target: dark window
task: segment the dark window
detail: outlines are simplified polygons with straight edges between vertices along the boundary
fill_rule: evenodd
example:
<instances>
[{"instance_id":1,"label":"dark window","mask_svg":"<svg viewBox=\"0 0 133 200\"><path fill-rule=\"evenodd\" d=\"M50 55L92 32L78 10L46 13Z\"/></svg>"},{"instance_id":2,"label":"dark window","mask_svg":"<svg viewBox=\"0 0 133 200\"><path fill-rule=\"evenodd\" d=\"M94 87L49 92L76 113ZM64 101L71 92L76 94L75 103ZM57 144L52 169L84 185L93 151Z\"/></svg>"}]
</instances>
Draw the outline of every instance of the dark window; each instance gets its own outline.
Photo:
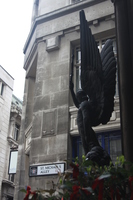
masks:
<instances>
[{"instance_id":1,"label":"dark window","mask_svg":"<svg viewBox=\"0 0 133 200\"><path fill-rule=\"evenodd\" d=\"M18 141L19 132L20 130L20 126L17 124L15 124L14 136L13 139L17 141Z\"/></svg>"},{"instance_id":2,"label":"dark window","mask_svg":"<svg viewBox=\"0 0 133 200\"><path fill-rule=\"evenodd\" d=\"M110 155L113 162L115 162L118 156L120 156L122 153L121 138L121 136L120 131L113 131L115 132L102 133L98 134L98 139L100 144Z\"/></svg>"},{"instance_id":3,"label":"dark window","mask_svg":"<svg viewBox=\"0 0 133 200\"><path fill-rule=\"evenodd\" d=\"M81 140L80 136L76 137L73 137L72 143L73 147L72 152L72 157L74 158L78 157L81 161L82 155L85 155L84 150L82 146Z\"/></svg>"},{"instance_id":4,"label":"dark window","mask_svg":"<svg viewBox=\"0 0 133 200\"><path fill-rule=\"evenodd\" d=\"M122 154L121 139L121 135L120 131L112 131L114 132L100 133L97 134L98 140L101 146L110 154L112 161L113 162L114 162L118 159L116 158ZM84 151L81 143L81 139L79 135L78 137L73 137L73 158L77 157L78 156L80 160L83 154L84 156Z\"/></svg>"},{"instance_id":5,"label":"dark window","mask_svg":"<svg viewBox=\"0 0 133 200\"><path fill-rule=\"evenodd\" d=\"M13 200L13 197L7 196L6 200Z\"/></svg>"}]
</instances>

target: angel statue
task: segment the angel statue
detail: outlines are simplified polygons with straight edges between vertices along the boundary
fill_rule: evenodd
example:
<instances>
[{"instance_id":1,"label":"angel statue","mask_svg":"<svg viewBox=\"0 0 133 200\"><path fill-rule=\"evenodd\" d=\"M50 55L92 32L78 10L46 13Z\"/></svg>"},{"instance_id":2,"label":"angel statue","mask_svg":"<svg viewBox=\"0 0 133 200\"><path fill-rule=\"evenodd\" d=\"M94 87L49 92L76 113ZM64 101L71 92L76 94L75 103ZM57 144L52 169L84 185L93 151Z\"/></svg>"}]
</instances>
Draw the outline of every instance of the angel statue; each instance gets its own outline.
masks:
<instances>
[{"instance_id":1,"label":"angel statue","mask_svg":"<svg viewBox=\"0 0 133 200\"><path fill-rule=\"evenodd\" d=\"M106 124L110 119L114 107L114 103L116 71L116 60L113 51L112 40L107 40L100 54L97 45L89 27L83 10L80 13L80 37L81 59L81 88L75 95L74 90L74 85L72 80L73 76L73 71L70 78L70 89L74 104L78 109L77 120L78 128L82 143L87 159L97 162L100 166L109 165L110 161L110 157L108 153L101 147L94 131L92 128L93 126L97 126L100 124ZM73 67L73 61L72 63L72 69Z\"/></svg>"}]
</instances>

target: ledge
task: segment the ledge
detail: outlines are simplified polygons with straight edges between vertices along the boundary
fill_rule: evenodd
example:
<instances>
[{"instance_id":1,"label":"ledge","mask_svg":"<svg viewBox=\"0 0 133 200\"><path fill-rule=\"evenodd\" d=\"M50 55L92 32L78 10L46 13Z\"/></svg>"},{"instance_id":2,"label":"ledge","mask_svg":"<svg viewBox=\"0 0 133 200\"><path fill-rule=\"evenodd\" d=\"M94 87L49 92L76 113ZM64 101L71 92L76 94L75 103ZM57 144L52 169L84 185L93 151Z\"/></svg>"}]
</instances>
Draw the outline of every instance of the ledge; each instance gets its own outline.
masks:
<instances>
[{"instance_id":1,"label":"ledge","mask_svg":"<svg viewBox=\"0 0 133 200\"><path fill-rule=\"evenodd\" d=\"M7 140L11 145L15 145L16 147L13 148L18 148L18 142L13 139L14 138L8 137L7 136Z\"/></svg>"},{"instance_id":2,"label":"ledge","mask_svg":"<svg viewBox=\"0 0 133 200\"><path fill-rule=\"evenodd\" d=\"M25 44L23 51L23 52L25 55L26 51L31 39L37 25L50 20L63 16L67 14L69 14L76 11L81 10L87 7L97 4L101 2L102 2L107 0L85 0L87 1L82 1L77 3L73 3L67 6L57 10L53 11L49 13L47 13L36 18L33 24L32 25L30 32Z\"/></svg>"},{"instance_id":3,"label":"ledge","mask_svg":"<svg viewBox=\"0 0 133 200\"><path fill-rule=\"evenodd\" d=\"M15 185L12 181L5 179L4 180L3 178L2 183L5 184L9 185L14 188L15 186Z\"/></svg>"}]
</instances>

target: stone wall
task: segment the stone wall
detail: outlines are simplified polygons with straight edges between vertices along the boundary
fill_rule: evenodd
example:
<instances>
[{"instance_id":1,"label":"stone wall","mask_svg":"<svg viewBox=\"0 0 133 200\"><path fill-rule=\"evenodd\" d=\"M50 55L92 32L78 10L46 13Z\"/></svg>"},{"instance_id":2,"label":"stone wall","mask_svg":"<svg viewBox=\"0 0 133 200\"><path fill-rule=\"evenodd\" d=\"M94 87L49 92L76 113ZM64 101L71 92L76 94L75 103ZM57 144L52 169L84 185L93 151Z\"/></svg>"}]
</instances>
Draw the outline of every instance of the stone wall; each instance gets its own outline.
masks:
<instances>
[{"instance_id":1,"label":"stone wall","mask_svg":"<svg viewBox=\"0 0 133 200\"><path fill-rule=\"evenodd\" d=\"M1 86L2 82L4 84L3 93L4 94L0 95L0 197L1 195L1 191L2 181L7 175L7 165L9 160L7 148L8 143L7 141L8 133L9 119L10 115L10 111L12 96L13 86L14 80L0 65L0 88L1 90Z\"/></svg>"}]
</instances>

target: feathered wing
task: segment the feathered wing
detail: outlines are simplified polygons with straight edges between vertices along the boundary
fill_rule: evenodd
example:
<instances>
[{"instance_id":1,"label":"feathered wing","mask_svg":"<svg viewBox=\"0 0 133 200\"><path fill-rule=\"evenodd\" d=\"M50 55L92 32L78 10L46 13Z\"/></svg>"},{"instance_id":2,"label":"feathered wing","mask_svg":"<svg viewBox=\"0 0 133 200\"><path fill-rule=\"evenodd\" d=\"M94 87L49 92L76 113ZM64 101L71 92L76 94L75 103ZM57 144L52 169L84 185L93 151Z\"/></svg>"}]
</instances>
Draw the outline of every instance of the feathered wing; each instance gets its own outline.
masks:
<instances>
[{"instance_id":1,"label":"feathered wing","mask_svg":"<svg viewBox=\"0 0 133 200\"><path fill-rule=\"evenodd\" d=\"M112 41L108 40L105 44L100 55L97 45L89 27L85 17L84 10L80 11L80 35L81 57L81 86L85 93L89 96L90 102L91 102L97 117L97 114L99 119L96 119L100 122L98 123L106 124L110 119L114 106L115 85L116 83L116 62L115 57L113 51Z\"/></svg>"},{"instance_id":2,"label":"feathered wing","mask_svg":"<svg viewBox=\"0 0 133 200\"><path fill-rule=\"evenodd\" d=\"M102 64L100 55L99 50L86 20L85 17L84 10L80 11L80 36L81 56L81 86L85 93L89 96L90 102L93 102L95 107L96 112L98 112L97 115L99 115L99 113L102 113L103 103L104 102L103 95L103 81Z\"/></svg>"},{"instance_id":3,"label":"feathered wing","mask_svg":"<svg viewBox=\"0 0 133 200\"><path fill-rule=\"evenodd\" d=\"M101 52L101 57L103 72L103 80L104 98L104 106L102 115L101 119L101 123L104 124L105 124L109 121L114 108L114 97L115 93L116 77L116 61L113 50L112 40L107 40Z\"/></svg>"}]
</instances>

